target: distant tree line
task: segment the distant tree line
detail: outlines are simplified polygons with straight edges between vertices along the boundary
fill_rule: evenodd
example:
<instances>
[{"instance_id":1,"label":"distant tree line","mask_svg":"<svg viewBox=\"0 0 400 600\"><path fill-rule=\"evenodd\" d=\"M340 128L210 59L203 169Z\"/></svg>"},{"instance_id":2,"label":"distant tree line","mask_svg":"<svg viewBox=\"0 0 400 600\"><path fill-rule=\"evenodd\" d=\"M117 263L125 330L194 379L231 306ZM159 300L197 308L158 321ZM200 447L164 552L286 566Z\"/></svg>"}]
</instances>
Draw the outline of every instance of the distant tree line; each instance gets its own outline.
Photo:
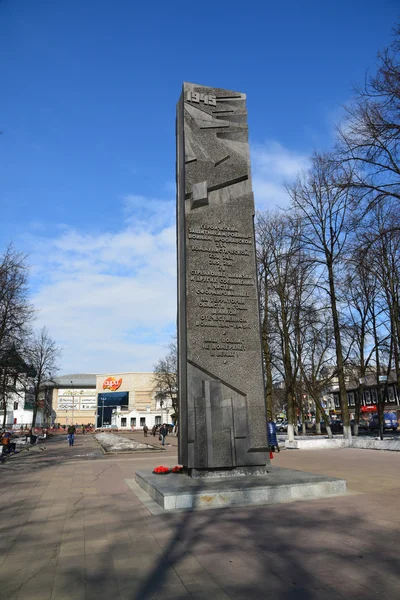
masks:
<instances>
[{"instance_id":1,"label":"distant tree line","mask_svg":"<svg viewBox=\"0 0 400 600\"><path fill-rule=\"evenodd\" d=\"M284 381L284 403L287 407L289 436L292 440L297 422L297 410L303 411L302 400L305 393L315 401L317 426L324 419L329 433L329 420L319 399L334 377L338 385L345 438L351 435L345 380L350 376L359 380L361 390L367 374L373 373L376 379L380 433L382 437L384 404L388 394L388 377L391 370L396 373L397 390L400 390L400 49L400 28L396 28L391 45L379 54L376 73L366 76L363 86L355 89L355 96L346 108L345 118L337 129L335 142L330 153L316 153L311 157L309 169L299 175L294 184L287 186L290 203L289 210L259 213L256 220L256 233L264 357L265 361L267 408L271 415L274 411L273 398L274 382ZM360 415L360 394L355 405L356 434Z\"/></svg>"},{"instance_id":2,"label":"distant tree line","mask_svg":"<svg viewBox=\"0 0 400 600\"><path fill-rule=\"evenodd\" d=\"M29 272L26 255L18 251L10 244L0 256L0 411L2 427L6 425L8 412L12 409L13 403L19 395L24 402L27 393L32 411L32 426L35 427L38 409L42 407L47 418L50 406L49 400L46 395L46 384L49 384L57 369L57 362L60 352L45 327L38 332L33 329L35 310L29 299Z\"/></svg>"}]
</instances>

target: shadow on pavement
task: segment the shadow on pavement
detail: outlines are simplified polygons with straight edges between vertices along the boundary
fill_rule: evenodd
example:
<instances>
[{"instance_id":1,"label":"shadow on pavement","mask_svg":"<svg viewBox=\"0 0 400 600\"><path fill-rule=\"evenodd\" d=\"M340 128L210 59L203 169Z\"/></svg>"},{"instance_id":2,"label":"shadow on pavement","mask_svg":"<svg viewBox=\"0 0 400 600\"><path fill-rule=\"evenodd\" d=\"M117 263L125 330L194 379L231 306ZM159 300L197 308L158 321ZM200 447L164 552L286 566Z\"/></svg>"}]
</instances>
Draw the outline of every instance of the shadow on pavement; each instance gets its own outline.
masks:
<instances>
[{"instance_id":1,"label":"shadow on pavement","mask_svg":"<svg viewBox=\"0 0 400 600\"><path fill-rule=\"evenodd\" d=\"M0 467L2 507L0 514L0 596L8 600L62 600L68 598L75 600L130 600L194 598L198 600L247 599L271 600L369 598L392 599L400 596L400 562L397 536L400 531L397 491L257 507L213 509L151 515L124 481L137 468L132 461L92 460L59 461L42 459L37 461L22 461ZM65 455L63 446L55 444L54 454Z\"/></svg>"}]
</instances>

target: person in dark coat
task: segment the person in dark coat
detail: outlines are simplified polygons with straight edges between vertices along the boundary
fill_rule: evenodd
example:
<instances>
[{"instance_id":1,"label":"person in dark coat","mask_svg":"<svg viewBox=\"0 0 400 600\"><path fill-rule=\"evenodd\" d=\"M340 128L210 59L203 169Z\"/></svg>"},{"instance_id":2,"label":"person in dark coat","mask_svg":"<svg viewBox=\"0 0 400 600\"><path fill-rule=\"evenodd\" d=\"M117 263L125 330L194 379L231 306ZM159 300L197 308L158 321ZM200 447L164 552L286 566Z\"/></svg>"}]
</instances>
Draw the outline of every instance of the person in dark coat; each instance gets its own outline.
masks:
<instances>
[{"instance_id":1,"label":"person in dark coat","mask_svg":"<svg viewBox=\"0 0 400 600\"><path fill-rule=\"evenodd\" d=\"M280 450L277 439L277 431L275 422L271 419L269 419L268 424L268 433L269 445L271 452L276 452L274 451L280 452Z\"/></svg>"},{"instance_id":2,"label":"person in dark coat","mask_svg":"<svg viewBox=\"0 0 400 600\"><path fill-rule=\"evenodd\" d=\"M168 434L168 429L166 424L163 424L159 431L161 439L162 445L165 445L165 438Z\"/></svg>"}]
</instances>

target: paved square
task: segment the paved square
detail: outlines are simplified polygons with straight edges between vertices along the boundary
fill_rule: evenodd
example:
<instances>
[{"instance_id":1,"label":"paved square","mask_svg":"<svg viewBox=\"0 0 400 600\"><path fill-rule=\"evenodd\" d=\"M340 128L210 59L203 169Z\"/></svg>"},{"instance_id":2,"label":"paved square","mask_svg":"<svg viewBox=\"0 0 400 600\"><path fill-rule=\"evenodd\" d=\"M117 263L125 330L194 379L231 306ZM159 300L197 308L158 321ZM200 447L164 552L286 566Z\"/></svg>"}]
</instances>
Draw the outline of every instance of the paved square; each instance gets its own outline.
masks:
<instances>
[{"instance_id":1,"label":"paved square","mask_svg":"<svg viewBox=\"0 0 400 600\"><path fill-rule=\"evenodd\" d=\"M91 435L77 436L75 448L67 448L64 437L49 441L44 451L32 451L10 459L0 467L2 508L0 514L0 597L5 600L90 599L103 600L175 599L192 598L198 600L257 599L264 600L368 598L392 599L400 597L399 532L400 455L396 453L346 449L318 451L284 451L274 457L273 465L347 478L349 494L343 497L248 508L215 509L206 511L151 514L124 480L134 478L135 471L163 464L176 465L176 438L169 438L171 445L165 454L134 457L127 455L104 456Z\"/></svg>"}]
</instances>

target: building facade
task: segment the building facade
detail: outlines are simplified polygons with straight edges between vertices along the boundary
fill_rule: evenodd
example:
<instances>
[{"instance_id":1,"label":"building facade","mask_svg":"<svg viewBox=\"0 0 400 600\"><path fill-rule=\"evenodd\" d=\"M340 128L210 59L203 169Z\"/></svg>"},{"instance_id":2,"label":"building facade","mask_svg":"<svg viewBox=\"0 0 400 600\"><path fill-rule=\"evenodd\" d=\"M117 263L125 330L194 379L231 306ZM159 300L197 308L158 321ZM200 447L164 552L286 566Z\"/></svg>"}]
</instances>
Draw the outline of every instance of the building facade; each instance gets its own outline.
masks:
<instances>
[{"instance_id":1,"label":"building facade","mask_svg":"<svg viewBox=\"0 0 400 600\"><path fill-rule=\"evenodd\" d=\"M97 407L96 384L96 374L72 374L55 378L54 383L52 404L53 408L52 420L52 424L68 425L73 424L94 424L96 419Z\"/></svg>"},{"instance_id":2,"label":"building facade","mask_svg":"<svg viewBox=\"0 0 400 600\"><path fill-rule=\"evenodd\" d=\"M7 394L6 403L6 412L5 427L17 429L31 427L33 417L34 399L33 388L30 386L29 381L24 384L16 382L15 390ZM51 402L44 389L39 398L39 404L36 415L35 427L42 427L50 422ZM4 412L4 402L0 400L0 407L1 423L3 422Z\"/></svg>"},{"instance_id":3,"label":"building facade","mask_svg":"<svg viewBox=\"0 0 400 600\"><path fill-rule=\"evenodd\" d=\"M360 413L369 413L377 413L378 393L385 394L386 377L382 378L379 391L376 379L376 375L370 374L361 381L351 380L346 381L347 399L350 414L350 418L354 418L357 401L360 405ZM400 419L400 398L396 383L396 376L394 372L391 372L387 382L387 394L384 398L384 411L396 413L399 421ZM333 400L334 407L331 414L341 415L340 398L337 385L331 389L330 394Z\"/></svg>"},{"instance_id":4,"label":"building facade","mask_svg":"<svg viewBox=\"0 0 400 600\"><path fill-rule=\"evenodd\" d=\"M55 379L56 385L53 390L53 422L61 425L78 424L93 424L98 428L116 428L124 430L141 429L145 424L150 429L154 425L163 422L171 423L172 401L168 399L160 400L156 399L154 373L141 373L125 373L81 374L66 375Z\"/></svg>"}]
</instances>

